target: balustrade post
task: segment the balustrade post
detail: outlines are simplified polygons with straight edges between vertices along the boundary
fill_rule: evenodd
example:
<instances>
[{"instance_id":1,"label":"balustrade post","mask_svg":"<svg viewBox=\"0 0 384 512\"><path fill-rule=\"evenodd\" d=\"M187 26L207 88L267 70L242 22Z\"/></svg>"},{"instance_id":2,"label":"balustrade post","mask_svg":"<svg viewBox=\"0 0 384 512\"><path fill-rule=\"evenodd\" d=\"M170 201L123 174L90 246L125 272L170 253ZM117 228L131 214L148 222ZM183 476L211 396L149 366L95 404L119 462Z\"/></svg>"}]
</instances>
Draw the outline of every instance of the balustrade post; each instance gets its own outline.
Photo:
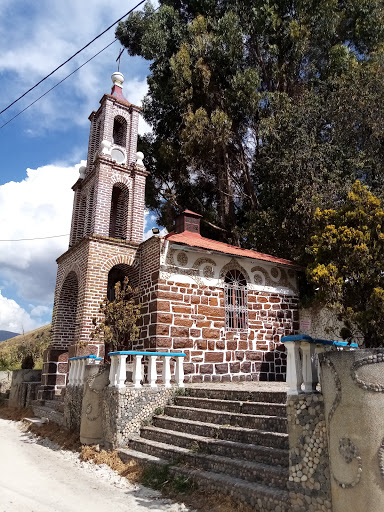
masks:
<instances>
[{"instance_id":1,"label":"balustrade post","mask_svg":"<svg viewBox=\"0 0 384 512\"><path fill-rule=\"evenodd\" d=\"M302 358L302 368L304 387L304 392L311 392L316 390L317 379L315 363L314 359L315 349L315 344L304 341L301 342Z\"/></svg>"},{"instance_id":2,"label":"balustrade post","mask_svg":"<svg viewBox=\"0 0 384 512\"><path fill-rule=\"evenodd\" d=\"M134 359L133 378L133 383L135 388L141 388L142 386L141 382L142 378L142 363L141 365L143 355L134 355Z\"/></svg>"},{"instance_id":3,"label":"balustrade post","mask_svg":"<svg viewBox=\"0 0 384 512\"><path fill-rule=\"evenodd\" d=\"M153 355L149 356L148 377L148 381L150 385L151 388L156 388L157 386L156 382L157 378L157 369L156 365L157 357L156 355Z\"/></svg>"},{"instance_id":4,"label":"balustrade post","mask_svg":"<svg viewBox=\"0 0 384 512\"><path fill-rule=\"evenodd\" d=\"M79 374L79 385L83 385L84 383L84 377L85 371L86 359L85 358L79 360L80 365Z\"/></svg>"},{"instance_id":5,"label":"balustrade post","mask_svg":"<svg viewBox=\"0 0 384 512\"><path fill-rule=\"evenodd\" d=\"M300 343L296 341L286 341L284 344L287 350L287 368L286 381L289 387L287 394L292 395L297 395L301 392L302 376L301 362L300 360L299 347Z\"/></svg>"},{"instance_id":6,"label":"balustrade post","mask_svg":"<svg viewBox=\"0 0 384 512\"><path fill-rule=\"evenodd\" d=\"M79 359L75 359L74 362L74 386L78 386L79 384L79 379L80 365L80 361Z\"/></svg>"},{"instance_id":7,"label":"balustrade post","mask_svg":"<svg viewBox=\"0 0 384 512\"><path fill-rule=\"evenodd\" d=\"M171 386L170 382L171 378L170 361L170 357L168 356L164 356L162 357L163 361L162 378L164 386L169 389Z\"/></svg>"},{"instance_id":8,"label":"balustrade post","mask_svg":"<svg viewBox=\"0 0 384 512\"><path fill-rule=\"evenodd\" d=\"M109 379L109 386L107 387L115 387L117 383L116 374L117 367L118 357L117 355L111 355L110 358L111 362L110 366Z\"/></svg>"},{"instance_id":9,"label":"balustrade post","mask_svg":"<svg viewBox=\"0 0 384 512\"><path fill-rule=\"evenodd\" d=\"M178 356L180 357L176 357L176 365L175 376L176 384L180 387L184 387L184 371L183 367L184 357L182 356Z\"/></svg>"},{"instance_id":10,"label":"balustrade post","mask_svg":"<svg viewBox=\"0 0 384 512\"><path fill-rule=\"evenodd\" d=\"M116 356L117 358L116 379L116 383L115 387L120 388L125 388L126 372L126 363L127 355L122 355L120 354Z\"/></svg>"},{"instance_id":11,"label":"balustrade post","mask_svg":"<svg viewBox=\"0 0 384 512\"><path fill-rule=\"evenodd\" d=\"M72 386L73 384L73 362L70 358L69 363L68 381L68 386Z\"/></svg>"}]
</instances>

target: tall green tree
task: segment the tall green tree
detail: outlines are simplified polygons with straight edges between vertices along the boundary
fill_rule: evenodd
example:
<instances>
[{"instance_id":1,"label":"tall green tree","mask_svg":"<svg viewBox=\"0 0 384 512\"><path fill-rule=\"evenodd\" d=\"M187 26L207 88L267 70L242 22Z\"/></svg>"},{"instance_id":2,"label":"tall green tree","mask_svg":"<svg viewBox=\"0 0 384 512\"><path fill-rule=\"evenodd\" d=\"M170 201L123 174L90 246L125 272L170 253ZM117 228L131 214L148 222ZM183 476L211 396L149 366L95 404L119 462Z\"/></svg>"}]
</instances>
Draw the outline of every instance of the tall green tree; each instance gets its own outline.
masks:
<instances>
[{"instance_id":1,"label":"tall green tree","mask_svg":"<svg viewBox=\"0 0 384 512\"><path fill-rule=\"evenodd\" d=\"M378 191L383 185L383 132L380 121L383 114L382 88L383 78L384 7L381 2L373 0L246 0L161 0L157 11L148 3L143 11L132 13L129 18L118 26L116 35L131 55L139 55L150 61L149 91L144 103L144 117L154 130L141 141L150 175L147 194L147 205L157 210L160 223L171 229L175 213L186 207L196 210L204 216L203 230L206 235L288 257L300 257L311 233L313 214L317 206L326 207L341 201L347 185L360 178Z\"/></svg>"},{"instance_id":2,"label":"tall green tree","mask_svg":"<svg viewBox=\"0 0 384 512\"><path fill-rule=\"evenodd\" d=\"M318 301L335 310L339 318L345 325L344 331L347 337L358 338L366 347L384 346L384 211L382 202L357 180L349 191L346 201L337 209L317 210L315 215L316 233L313 237L310 252L312 260L307 270L308 278L317 288L316 296Z\"/></svg>"}]
</instances>

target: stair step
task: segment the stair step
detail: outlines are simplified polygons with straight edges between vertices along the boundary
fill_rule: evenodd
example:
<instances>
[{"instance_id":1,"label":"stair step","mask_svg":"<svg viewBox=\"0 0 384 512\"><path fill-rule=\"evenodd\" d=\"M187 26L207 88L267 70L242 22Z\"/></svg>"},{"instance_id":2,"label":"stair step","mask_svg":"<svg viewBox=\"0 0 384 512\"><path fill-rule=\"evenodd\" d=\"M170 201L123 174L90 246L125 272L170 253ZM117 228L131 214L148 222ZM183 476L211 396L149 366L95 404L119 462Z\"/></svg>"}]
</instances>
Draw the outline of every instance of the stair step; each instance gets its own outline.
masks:
<instances>
[{"instance_id":1,"label":"stair step","mask_svg":"<svg viewBox=\"0 0 384 512\"><path fill-rule=\"evenodd\" d=\"M230 457L234 459L240 459L267 464L288 467L289 454L288 450L283 450L269 447L231 441L215 439L208 437L189 434L182 432L160 429L156 427L149 426L141 428L141 437L151 440L182 447L192 451L200 452L219 456Z\"/></svg>"},{"instance_id":2,"label":"stair step","mask_svg":"<svg viewBox=\"0 0 384 512\"><path fill-rule=\"evenodd\" d=\"M194 408L191 407L187 408L179 406L165 406L165 414L169 416L181 418L188 420L198 420L202 422L213 423L223 425L238 426L246 428L257 428L261 430L285 433L287 432L287 419L275 416L243 414L239 414L223 411Z\"/></svg>"},{"instance_id":3,"label":"stair step","mask_svg":"<svg viewBox=\"0 0 384 512\"><path fill-rule=\"evenodd\" d=\"M61 412L51 408L45 405L36 405L35 402L32 406L33 413L36 417L45 418L61 426L65 426L65 421L64 414Z\"/></svg>"},{"instance_id":4,"label":"stair step","mask_svg":"<svg viewBox=\"0 0 384 512\"><path fill-rule=\"evenodd\" d=\"M267 510L279 510L282 512L289 512L290 508L289 491L273 488L253 482L252 483L227 475L218 473L178 466L171 466L169 469L171 474L191 478L199 488L230 495L234 500L249 506L256 512L264 512ZM118 453L123 462L127 462L132 459L143 465L147 464L164 466L170 464L166 460L130 449L119 449Z\"/></svg>"},{"instance_id":5,"label":"stair step","mask_svg":"<svg viewBox=\"0 0 384 512\"><path fill-rule=\"evenodd\" d=\"M216 439L273 447L271 448L288 449L288 433L268 432L253 428L247 428L235 426L218 425L214 423L206 423L202 421L192 420L187 421L182 418L172 417L163 415L153 417L153 426L168 430L172 430L205 437L211 437Z\"/></svg>"},{"instance_id":6,"label":"stair step","mask_svg":"<svg viewBox=\"0 0 384 512\"><path fill-rule=\"evenodd\" d=\"M275 488L286 489L288 477L288 468L284 468L279 466L271 466L264 464L215 455L211 455L203 453L195 453L185 448L168 444L162 442L150 440L135 436L129 442L129 446L135 450L143 452L176 462L185 464L208 471L224 473L249 481L258 483Z\"/></svg>"},{"instance_id":7,"label":"stair step","mask_svg":"<svg viewBox=\"0 0 384 512\"><path fill-rule=\"evenodd\" d=\"M286 405L278 403L256 402L248 402L216 399L185 396L179 396L175 398L175 405L186 407L198 408L222 411L245 414L258 415L266 415L271 416L286 417Z\"/></svg>"},{"instance_id":8,"label":"stair step","mask_svg":"<svg viewBox=\"0 0 384 512\"><path fill-rule=\"evenodd\" d=\"M266 391L229 389L217 388L199 388L195 385L186 387L186 394L192 397L207 398L223 400L259 402L276 403L285 404L287 400L287 395L285 391L274 391L270 390Z\"/></svg>"}]
</instances>

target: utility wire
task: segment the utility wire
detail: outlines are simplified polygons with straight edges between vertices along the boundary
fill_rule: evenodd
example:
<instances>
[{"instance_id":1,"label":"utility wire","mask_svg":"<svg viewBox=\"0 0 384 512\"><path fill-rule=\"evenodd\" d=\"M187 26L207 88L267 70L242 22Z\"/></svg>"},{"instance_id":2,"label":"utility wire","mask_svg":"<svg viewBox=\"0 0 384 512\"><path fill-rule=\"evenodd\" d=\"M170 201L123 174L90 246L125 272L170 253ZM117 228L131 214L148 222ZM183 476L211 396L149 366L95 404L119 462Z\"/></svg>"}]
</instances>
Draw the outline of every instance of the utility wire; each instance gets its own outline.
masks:
<instances>
[{"instance_id":1,"label":"utility wire","mask_svg":"<svg viewBox=\"0 0 384 512\"><path fill-rule=\"evenodd\" d=\"M69 236L69 234L64 234L62 235L57 235L45 237L26 238L18 239L7 239L9 240L4 239L0 239L0 242L12 242L25 241L40 240L56 238L62 237Z\"/></svg>"},{"instance_id":2,"label":"utility wire","mask_svg":"<svg viewBox=\"0 0 384 512\"><path fill-rule=\"evenodd\" d=\"M38 86L44 81L51 76L57 71L88 47L108 31L121 20L128 16L131 12L137 8L147 0L141 0L141 1L107 28L88 43L70 57L64 62L43 78L37 83L29 89L0 112L0 116L2 114L21 99Z\"/></svg>"},{"instance_id":3,"label":"utility wire","mask_svg":"<svg viewBox=\"0 0 384 512\"><path fill-rule=\"evenodd\" d=\"M36 99L26 107L20 111L6 122L0 126L0 130L24 112L45 96L54 89L83 67L117 41L117 39L115 39L105 47L85 62L64 78Z\"/></svg>"}]
</instances>

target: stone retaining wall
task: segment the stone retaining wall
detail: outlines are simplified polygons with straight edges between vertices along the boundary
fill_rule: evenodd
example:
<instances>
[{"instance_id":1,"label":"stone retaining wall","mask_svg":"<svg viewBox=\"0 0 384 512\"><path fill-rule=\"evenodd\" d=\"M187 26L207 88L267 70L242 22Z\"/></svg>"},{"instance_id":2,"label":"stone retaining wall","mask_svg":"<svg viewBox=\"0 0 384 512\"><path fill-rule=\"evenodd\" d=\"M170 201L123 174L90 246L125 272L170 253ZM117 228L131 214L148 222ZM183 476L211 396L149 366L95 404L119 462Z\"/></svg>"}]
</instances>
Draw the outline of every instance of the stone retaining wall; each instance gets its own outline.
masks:
<instances>
[{"instance_id":1,"label":"stone retaining wall","mask_svg":"<svg viewBox=\"0 0 384 512\"><path fill-rule=\"evenodd\" d=\"M304 395L288 396L287 409L290 457L289 479L288 486L292 507L292 512L332 512L329 464L328 444L325 420L323 395L318 393Z\"/></svg>"},{"instance_id":2,"label":"stone retaining wall","mask_svg":"<svg viewBox=\"0 0 384 512\"><path fill-rule=\"evenodd\" d=\"M103 391L102 396L103 411L102 415L104 439L106 446L114 448L119 447L126 446L130 435L134 433L139 433L143 421L150 420L156 409L161 408L171 401L178 388L169 388L159 387L154 389L147 387L136 389L132 387L128 387L120 389L106 387Z\"/></svg>"}]
</instances>

